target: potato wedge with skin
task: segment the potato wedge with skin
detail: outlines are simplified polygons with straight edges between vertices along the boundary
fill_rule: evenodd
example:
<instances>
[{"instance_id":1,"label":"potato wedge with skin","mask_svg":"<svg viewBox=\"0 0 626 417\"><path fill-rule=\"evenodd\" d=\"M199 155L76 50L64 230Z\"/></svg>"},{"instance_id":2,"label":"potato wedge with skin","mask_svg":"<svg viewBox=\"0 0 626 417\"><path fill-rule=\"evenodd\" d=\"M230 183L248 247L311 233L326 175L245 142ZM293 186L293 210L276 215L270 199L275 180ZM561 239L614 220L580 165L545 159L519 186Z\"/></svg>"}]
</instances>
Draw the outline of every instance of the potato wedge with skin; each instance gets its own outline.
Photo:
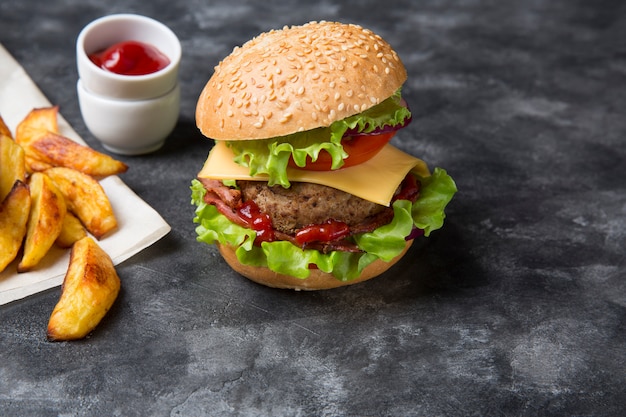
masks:
<instances>
[{"instance_id":1,"label":"potato wedge with skin","mask_svg":"<svg viewBox=\"0 0 626 417\"><path fill-rule=\"evenodd\" d=\"M31 198L29 188L24 182L17 180L12 189L6 197L0 204L0 273L16 258L23 241L26 233L31 204Z\"/></svg>"},{"instance_id":2,"label":"potato wedge with skin","mask_svg":"<svg viewBox=\"0 0 626 417\"><path fill-rule=\"evenodd\" d=\"M61 135L58 128L58 106L34 109L17 125L15 139L23 148L26 154L28 172L37 172L53 166L61 166L73 168L92 176L101 178L126 172L128 168L126 164L111 157Z\"/></svg>"},{"instance_id":3,"label":"potato wedge with skin","mask_svg":"<svg viewBox=\"0 0 626 417\"><path fill-rule=\"evenodd\" d=\"M54 166L36 159L29 155L25 155L25 165L26 171L29 175L35 172L40 172L53 167Z\"/></svg>"},{"instance_id":4,"label":"potato wedge with skin","mask_svg":"<svg viewBox=\"0 0 626 417\"><path fill-rule=\"evenodd\" d=\"M95 237L99 239L117 227L117 221L108 197L99 182L92 177L74 169L63 167L54 167L43 172L50 177L59 189L65 198L69 210L77 216L88 231Z\"/></svg>"},{"instance_id":5,"label":"potato wedge with skin","mask_svg":"<svg viewBox=\"0 0 626 417\"><path fill-rule=\"evenodd\" d=\"M4 121L4 120L0 114L0 136L6 136L11 139L13 139L13 137L11 131Z\"/></svg>"},{"instance_id":6,"label":"potato wedge with skin","mask_svg":"<svg viewBox=\"0 0 626 417\"><path fill-rule=\"evenodd\" d=\"M69 265L62 287L60 299L52 311L47 328L47 336L49 341L61 341L81 339L91 333L110 309L118 295L121 287L121 282L110 257L91 237L87 236L74 244L71 251Z\"/></svg>"},{"instance_id":7,"label":"potato wedge with skin","mask_svg":"<svg viewBox=\"0 0 626 417\"><path fill-rule=\"evenodd\" d=\"M15 142L10 137L0 133L0 201L2 201L8 194L17 180L24 182L26 177L25 160L25 156L23 148Z\"/></svg>"},{"instance_id":8,"label":"potato wedge with skin","mask_svg":"<svg viewBox=\"0 0 626 417\"><path fill-rule=\"evenodd\" d=\"M41 164L46 164L52 166L62 166L75 169L93 177L102 178L107 176L120 174L126 172L128 168L126 164L113 158L110 156L99 152L87 146L82 145L68 138L53 132L48 132L38 135L34 135L30 140L22 145L26 154L29 158ZM37 166L31 162L31 169L36 170Z\"/></svg>"},{"instance_id":9,"label":"potato wedge with skin","mask_svg":"<svg viewBox=\"0 0 626 417\"><path fill-rule=\"evenodd\" d=\"M64 248L69 248L77 241L88 235L86 230L80 221L75 215L68 211L65 216L63 221L63 225L60 233L56 241L57 246Z\"/></svg>"},{"instance_id":10,"label":"potato wedge with skin","mask_svg":"<svg viewBox=\"0 0 626 417\"><path fill-rule=\"evenodd\" d=\"M15 141L23 146L29 142L34 137L42 133L49 132L58 133L58 106L32 109L21 122L17 125L15 135Z\"/></svg>"},{"instance_id":11,"label":"potato wedge with skin","mask_svg":"<svg viewBox=\"0 0 626 417\"><path fill-rule=\"evenodd\" d=\"M17 267L19 273L26 272L32 270L48 252L60 234L67 208L65 200L62 194L50 178L42 173L36 173L31 176L29 184L31 199L31 207L24 244L23 256Z\"/></svg>"}]
</instances>

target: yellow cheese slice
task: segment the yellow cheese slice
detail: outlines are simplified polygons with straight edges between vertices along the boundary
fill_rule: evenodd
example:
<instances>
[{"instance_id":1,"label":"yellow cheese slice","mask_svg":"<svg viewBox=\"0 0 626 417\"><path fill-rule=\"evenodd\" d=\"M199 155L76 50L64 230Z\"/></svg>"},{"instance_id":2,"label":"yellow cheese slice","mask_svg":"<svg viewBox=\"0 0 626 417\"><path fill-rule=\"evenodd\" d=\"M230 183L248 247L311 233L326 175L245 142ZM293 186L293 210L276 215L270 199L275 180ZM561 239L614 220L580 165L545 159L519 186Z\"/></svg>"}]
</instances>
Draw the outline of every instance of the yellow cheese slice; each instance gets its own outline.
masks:
<instances>
[{"instance_id":1,"label":"yellow cheese slice","mask_svg":"<svg viewBox=\"0 0 626 417\"><path fill-rule=\"evenodd\" d=\"M430 175L428 168L425 162L402 151L392 145L386 144L378 154L366 162L359 165L334 171L311 171L288 168L287 173L289 180L293 182L306 182L329 186L378 204L389 206L394 193L408 172L412 171L423 177ZM210 152L202 170L198 174L198 178L267 181L267 175L250 176L248 168L239 165L233 162L234 154L223 142L218 141Z\"/></svg>"}]
</instances>

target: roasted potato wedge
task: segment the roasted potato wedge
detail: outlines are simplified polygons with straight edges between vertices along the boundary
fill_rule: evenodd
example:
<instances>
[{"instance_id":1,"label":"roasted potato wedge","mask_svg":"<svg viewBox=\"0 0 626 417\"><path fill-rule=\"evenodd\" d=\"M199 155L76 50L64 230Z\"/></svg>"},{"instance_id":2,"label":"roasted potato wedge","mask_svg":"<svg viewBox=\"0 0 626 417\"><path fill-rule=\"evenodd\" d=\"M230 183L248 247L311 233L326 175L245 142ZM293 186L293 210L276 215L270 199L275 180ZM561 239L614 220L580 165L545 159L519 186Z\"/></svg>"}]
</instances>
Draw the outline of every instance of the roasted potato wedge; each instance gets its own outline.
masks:
<instances>
[{"instance_id":1,"label":"roasted potato wedge","mask_svg":"<svg viewBox=\"0 0 626 417\"><path fill-rule=\"evenodd\" d=\"M25 154L25 165L26 171L29 175L35 172L40 172L50 168L55 167L52 165L36 159L29 155Z\"/></svg>"},{"instance_id":2,"label":"roasted potato wedge","mask_svg":"<svg viewBox=\"0 0 626 417\"><path fill-rule=\"evenodd\" d=\"M6 197L0 204L0 273L16 258L23 241L26 233L31 203L29 188L24 182L17 180L12 189Z\"/></svg>"},{"instance_id":3,"label":"roasted potato wedge","mask_svg":"<svg viewBox=\"0 0 626 417\"><path fill-rule=\"evenodd\" d=\"M69 210L77 216L89 232L95 237L99 239L117 227L117 221L110 202L105 192L100 183L90 176L74 169L63 167L54 167L43 172L50 177L59 189L65 198Z\"/></svg>"},{"instance_id":4,"label":"roasted potato wedge","mask_svg":"<svg viewBox=\"0 0 626 417\"><path fill-rule=\"evenodd\" d=\"M90 236L81 239L74 244L71 251L69 266L62 287L60 299L52 311L47 328L47 336L50 341L57 341L74 340L83 338L93 331L112 306L120 291L121 282L110 257Z\"/></svg>"},{"instance_id":5,"label":"roasted potato wedge","mask_svg":"<svg viewBox=\"0 0 626 417\"><path fill-rule=\"evenodd\" d=\"M58 127L58 106L34 109L17 125L15 140L23 147L26 154L27 168L29 172L35 172L56 166L70 167L97 178L101 178L126 172L128 168L126 164L91 148L78 143L60 134Z\"/></svg>"},{"instance_id":6,"label":"roasted potato wedge","mask_svg":"<svg viewBox=\"0 0 626 417\"><path fill-rule=\"evenodd\" d=\"M16 180L25 181L26 174L25 165L25 156L22 147L15 142L10 136L0 133L0 202L6 197L13 187Z\"/></svg>"},{"instance_id":7,"label":"roasted potato wedge","mask_svg":"<svg viewBox=\"0 0 626 417\"><path fill-rule=\"evenodd\" d=\"M31 110L21 122L16 126L15 138L16 142L22 145L22 146L30 141L34 137L46 132L58 133L58 106L51 106L53 107L38 108Z\"/></svg>"},{"instance_id":8,"label":"roasted potato wedge","mask_svg":"<svg viewBox=\"0 0 626 417\"><path fill-rule=\"evenodd\" d=\"M64 248L69 248L77 241L88 235L86 230L78 218L69 211L68 211L65 216L63 221L63 225L60 233L56 241L57 246Z\"/></svg>"},{"instance_id":9,"label":"roasted potato wedge","mask_svg":"<svg viewBox=\"0 0 626 417\"><path fill-rule=\"evenodd\" d=\"M11 131L4 121L4 120L0 114L0 136L6 136L10 138L10 139L14 139L13 138Z\"/></svg>"},{"instance_id":10,"label":"roasted potato wedge","mask_svg":"<svg viewBox=\"0 0 626 417\"><path fill-rule=\"evenodd\" d=\"M30 140L22 145L26 154L36 162L53 166L62 166L72 168L94 177L101 178L126 172L128 168L126 164L91 148L80 144L68 138L56 133L51 132L47 132L39 135L33 135ZM36 164L30 164L32 170L37 170Z\"/></svg>"},{"instance_id":11,"label":"roasted potato wedge","mask_svg":"<svg viewBox=\"0 0 626 417\"><path fill-rule=\"evenodd\" d=\"M25 238L23 256L17 267L18 272L26 272L33 269L47 253L58 237L62 229L64 219L67 209L66 202L63 195L49 177L42 173L34 173L30 178L29 185L31 197L31 207L27 230Z\"/></svg>"}]
</instances>

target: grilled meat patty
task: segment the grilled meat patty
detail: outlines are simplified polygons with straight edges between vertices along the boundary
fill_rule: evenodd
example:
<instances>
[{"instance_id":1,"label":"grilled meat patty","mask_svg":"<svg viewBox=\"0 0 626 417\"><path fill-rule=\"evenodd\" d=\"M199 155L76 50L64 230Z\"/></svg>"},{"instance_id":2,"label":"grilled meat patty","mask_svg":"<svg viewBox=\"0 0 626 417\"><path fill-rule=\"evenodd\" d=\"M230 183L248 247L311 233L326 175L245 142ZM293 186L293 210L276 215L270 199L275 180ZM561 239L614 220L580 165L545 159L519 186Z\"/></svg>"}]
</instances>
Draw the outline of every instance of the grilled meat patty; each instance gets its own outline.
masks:
<instances>
[{"instance_id":1,"label":"grilled meat patty","mask_svg":"<svg viewBox=\"0 0 626 417\"><path fill-rule=\"evenodd\" d=\"M243 201L253 200L263 212L268 213L276 230L289 234L304 226L323 223L329 219L343 222L352 227L357 227L371 218L378 218L381 213L388 212L390 208L365 200L345 192L326 186L308 183L293 182L290 188L286 189L278 185L270 187L267 183L256 181L237 181Z\"/></svg>"}]
</instances>

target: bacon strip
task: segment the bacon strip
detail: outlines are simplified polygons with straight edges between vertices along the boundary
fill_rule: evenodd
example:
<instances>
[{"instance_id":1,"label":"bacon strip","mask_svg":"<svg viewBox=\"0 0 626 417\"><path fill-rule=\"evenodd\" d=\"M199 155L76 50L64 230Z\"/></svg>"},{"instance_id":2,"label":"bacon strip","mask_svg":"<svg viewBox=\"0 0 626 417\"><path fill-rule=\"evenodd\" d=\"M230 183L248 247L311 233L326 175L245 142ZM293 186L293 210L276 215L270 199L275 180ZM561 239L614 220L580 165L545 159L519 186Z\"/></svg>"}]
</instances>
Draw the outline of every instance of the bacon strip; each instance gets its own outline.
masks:
<instances>
[{"instance_id":1,"label":"bacon strip","mask_svg":"<svg viewBox=\"0 0 626 417\"><path fill-rule=\"evenodd\" d=\"M228 187L223 184L222 181L202 178L199 178L199 180L207 191L204 197L204 203L216 206L219 212L224 215L232 222L241 226L246 227L247 223L241 218L236 208L241 204L241 193L239 190Z\"/></svg>"},{"instance_id":2,"label":"bacon strip","mask_svg":"<svg viewBox=\"0 0 626 417\"><path fill-rule=\"evenodd\" d=\"M213 193L219 198L228 206L234 209L241 203L241 192L238 190L224 185L222 181L213 179L200 178L199 180L207 191L207 193Z\"/></svg>"}]
</instances>

